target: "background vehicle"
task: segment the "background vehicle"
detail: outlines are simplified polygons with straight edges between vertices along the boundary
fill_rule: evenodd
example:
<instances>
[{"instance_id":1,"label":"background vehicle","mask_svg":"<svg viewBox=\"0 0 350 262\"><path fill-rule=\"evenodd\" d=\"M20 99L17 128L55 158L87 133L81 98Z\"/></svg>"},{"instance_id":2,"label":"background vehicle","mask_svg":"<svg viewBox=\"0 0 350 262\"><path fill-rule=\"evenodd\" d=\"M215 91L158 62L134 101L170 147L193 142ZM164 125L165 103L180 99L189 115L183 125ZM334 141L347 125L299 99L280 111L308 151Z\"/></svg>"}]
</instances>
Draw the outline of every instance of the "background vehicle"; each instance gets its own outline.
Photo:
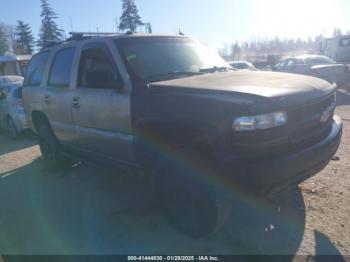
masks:
<instances>
[{"instance_id":1,"label":"background vehicle","mask_svg":"<svg viewBox=\"0 0 350 262\"><path fill-rule=\"evenodd\" d=\"M322 45L321 50L321 54L325 55L325 56L329 57L338 63L341 63L350 64L350 35L346 35L348 36L344 36L333 38L331 38L325 39Z\"/></svg>"},{"instance_id":2,"label":"background vehicle","mask_svg":"<svg viewBox=\"0 0 350 262\"><path fill-rule=\"evenodd\" d=\"M25 74L26 69L30 59L31 59L31 55L20 55L6 54L8 55L4 55L0 56L0 76L6 76L11 75L24 76Z\"/></svg>"},{"instance_id":3,"label":"background vehicle","mask_svg":"<svg viewBox=\"0 0 350 262\"><path fill-rule=\"evenodd\" d=\"M327 57L318 55L301 55L303 56L292 57L284 60L272 68L274 71L291 73L308 75L318 77L328 81L337 83L338 86L342 86L346 84L350 81L350 74L349 69L346 65L342 64L338 64L331 59Z\"/></svg>"},{"instance_id":4,"label":"background vehicle","mask_svg":"<svg viewBox=\"0 0 350 262\"><path fill-rule=\"evenodd\" d=\"M8 130L12 138L17 138L18 134L25 130L29 128L29 126L27 122L25 113L23 108L22 95L22 91L23 77L22 80L18 81L9 82L5 84L0 85L0 126L5 129ZM5 77L0 77L0 79L3 78Z\"/></svg>"},{"instance_id":5,"label":"background vehicle","mask_svg":"<svg viewBox=\"0 0 350 262\"><path fill-rule=\"evenodd\" d=\"M25 109L32 127L38 134L41 153L46 160L55 163L64 155L78 157L84 160L121 165L136 170L152 180L158 203L168 221L181 232L194 237L204 236L217 231L227 222L232 209L232 199L239 193L266 197L295 186L324 168L338 149L342 133L342 122L335 114L335 91L333 85L320 79L297 75L233 70L223 59L198 41L187 36L127 34L96 37L78 32L65 42L43 50L33 57L28 67L23 89Z\"/></svg>"},{"instance_id":6,"label":"background vehicle","mask_svg":"<svg viewBox=\"0 0 350 262\"><path fill-rule=\"evenodd\" d=\"M251 70L255 71L256 70L257 70L253 64L247 61L232 61L228 63L235 69L240 70L244 69Z\"/></svg>"},{"instance_id":7,"label":"background vehicle","mask_svg":"<svg viewBox=\"0 0 350 262\"><path fill-rule=\"evenodd\" d=\"M23 77L14 75L9 75L7 76L0 76L0 87L11 83L18 82L22 82L23 84Z\"/></svg>"}]
</instances>

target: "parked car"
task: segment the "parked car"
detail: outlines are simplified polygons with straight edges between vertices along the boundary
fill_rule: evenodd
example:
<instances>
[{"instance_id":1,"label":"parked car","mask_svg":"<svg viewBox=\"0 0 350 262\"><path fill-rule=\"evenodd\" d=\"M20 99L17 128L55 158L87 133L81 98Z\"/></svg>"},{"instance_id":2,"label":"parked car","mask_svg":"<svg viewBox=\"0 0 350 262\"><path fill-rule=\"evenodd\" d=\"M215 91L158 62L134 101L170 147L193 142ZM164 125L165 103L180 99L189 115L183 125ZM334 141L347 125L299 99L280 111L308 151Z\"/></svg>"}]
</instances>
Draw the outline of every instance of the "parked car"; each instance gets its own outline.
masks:
<instances>
[{"instance_id":1,"label":"parked car","mask_svg":"<svg viewBox=\"0 0 350 262\"><path fill-rule=\"evenodd\" d=\"M232 68L239 70L250 70L254 71L257 70L253 64L247 61L232 61L228 63L230 64Z\"/></svg>"},{"instance_id":2,"label":"parked car","mask_svg":"<svg viewBox=\"0 0 350 262\"><path fill-rule=\"evenodd\" d=\"M5 77L0 77L0 127L8 131L12 138L16 138L20 133L29 128L28 122L27 122L24 109L23 110L22 94L22 90L23 78L19 79L18 77L8 77L4 80ZM9 79L15 80L10 83ZM2 84L5 82L7 84Z\"/></svg>"},{"instance_id":3,"label":"parked car","mask_svg":"<svg viewBox=\"0 0 350 262\"><path fill-rule=\"evenodd\" d=\"M63 43L44 49L34 56L29 64L23 87L24 106L31 126L38 135L42 156L49 162L56 163L64 156L73 156L84 160L127 167L138 172L153 181L157 202L169 222L181 232L194 237L200 237L214 232L223 226L229 217L232 209L232 197L246 194L266 197L291 188L317 173L326 166L338 148L342 134L342 122L335 114L335 89L333 85L318 78L270 72L235 71L217 54L198 41L187 36L130 34L97 36L92 37L79 32Z\"/></svg>"},{"instance_id":4,"label":"parked car","mask_svg":"<svg viewBox=\"0 0 350 262\"><path fill-rule=\"evenodd\" d=\"M300 56L288 58L284 60L272 68L275 71L292 73L308 75L318 77L328 81L332 83L335 82L338 86L342 86L350 82L350 74L349 69L346 65L342 64L338 64L331 59L325 56L317 55L304 55Z\"/></svg>"}]
</instances>

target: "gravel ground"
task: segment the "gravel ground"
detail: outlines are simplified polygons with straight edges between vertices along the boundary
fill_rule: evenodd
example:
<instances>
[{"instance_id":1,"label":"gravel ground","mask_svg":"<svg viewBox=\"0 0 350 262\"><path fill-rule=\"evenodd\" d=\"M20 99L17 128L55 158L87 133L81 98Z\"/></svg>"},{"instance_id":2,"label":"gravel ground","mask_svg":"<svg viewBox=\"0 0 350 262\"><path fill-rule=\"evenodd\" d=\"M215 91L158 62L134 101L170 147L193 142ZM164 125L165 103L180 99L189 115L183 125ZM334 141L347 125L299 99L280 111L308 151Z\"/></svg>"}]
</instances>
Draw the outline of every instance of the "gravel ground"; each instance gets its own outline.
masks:
<instances>
[{"instance_id":1,"label":"gravel ground","mask_svg":"<svg viewBox=\"0 0 350 262\"><path fill-rule=\"evenodd\" d=\"M167 224L149 199L150 194L148 189L140 178L114 170L105 170L80 163L55 169L48 167L41 159L35 136L26 133L16 141L9 139L4 133L0 134L0 254L7 254L218 254L291 254L306 255L298 258L306 259L313 258L323 254L341 254L350 257L350 180L348 176L350 168L350 95L339 91L337 112L344 120L345 129L341 146L337 154L339 161L332 161L325 170L303 183L298 189L281 194L268 201L258 201L242 197L237 199L232 217L226 227L216 234L204 239L189 239L176 232Z\"/></svg>"}]
</instances>

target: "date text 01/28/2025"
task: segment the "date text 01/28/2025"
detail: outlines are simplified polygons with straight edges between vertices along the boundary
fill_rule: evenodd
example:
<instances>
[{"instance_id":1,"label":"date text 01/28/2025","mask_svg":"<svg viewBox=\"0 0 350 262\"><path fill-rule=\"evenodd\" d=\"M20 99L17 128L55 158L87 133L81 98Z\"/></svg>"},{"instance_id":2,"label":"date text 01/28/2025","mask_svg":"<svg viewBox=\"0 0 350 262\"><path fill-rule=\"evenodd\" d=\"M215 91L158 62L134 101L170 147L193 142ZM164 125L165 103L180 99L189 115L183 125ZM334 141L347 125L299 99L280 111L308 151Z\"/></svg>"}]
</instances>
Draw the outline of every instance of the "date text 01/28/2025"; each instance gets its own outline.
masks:
<instances>
[{"instance_id":1,"label":"date text 01/28/2025","mask_svg":"<svg viewBox=\"0 0 350 262\"><path fill-rule=\"evenodd\" d=\"M220 261L220 259L218 257L214 256L128 256L128 261Z\"/></svg>"}]
</instances>

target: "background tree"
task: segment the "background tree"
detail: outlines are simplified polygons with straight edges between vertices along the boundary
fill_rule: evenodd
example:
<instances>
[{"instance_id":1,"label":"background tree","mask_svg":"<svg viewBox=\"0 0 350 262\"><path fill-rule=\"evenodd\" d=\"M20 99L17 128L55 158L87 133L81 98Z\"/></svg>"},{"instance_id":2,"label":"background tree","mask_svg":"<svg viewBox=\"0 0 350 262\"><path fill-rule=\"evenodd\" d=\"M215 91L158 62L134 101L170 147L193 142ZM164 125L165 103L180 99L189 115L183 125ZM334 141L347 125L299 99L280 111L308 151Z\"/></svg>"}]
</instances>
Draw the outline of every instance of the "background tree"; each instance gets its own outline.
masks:
<instances>
[{"instance_id":1,"label":"background tree","mask_svg":"<svg viewBox=\"0 0 350 262\"><path fill-rule=\"evenodd\" d=\"M119 22L118 18L115 18L115 21L116 31L119 32Z\"/></svg>"},{"instance_id":2,"label":"background tree","mask_svg":"<svg viewBox=\"0 0 350 262\"><path fill-rule=\"evenodd\" d=\"M59 29L57 25L55 20L58 18L56 13L55 13L51 7L48 2L48 0L41 0L41 9L42 7L41 15L42 23L40 28L38 44L39 47L44 47L48 42L53 41L58 41L62 40L63 36L63 30Z\"/></svg>"},{"instance_id":3,"label":"background tree","mask_svg":"<svg viewBox=\"0 0 350 262\"><path fill-rule=\"evenodd\" d=\"M30 28L29 24L26 24L22 21L20 19L17 23L15 34L16 38L15 39L15 50L14 50L16 54L33 54L34 38L32 34L31 27Z\"/></svg>"},{"instance_id":4,"label":"background tree","mask_svg":"<svg viewBox=\"0 0 350 262\"><path fill-rule=\"evenodd\" d=\"M241 52L241 47L240 49L239 45L237 41L236 43L231 45L231 52L232 60L235 60L236 58L238 59Z\"/></svg>"},{"instance_id":5,"label":"background tree","mask_svg":"<svg viewBox=\"0 0 350 262\"><path fill-rule=\"evenodd\" d=\"M149 22L145 24L145 29L146 33L152 34L152 27L151 22L150 24Z\"/></svg>"},{"instance_id":6,"label":"background tree","mask_svg":"<svg viewBox=\"0 0 350 262\"><path fill-rule=\"evenodd\" d=\"M340 28L334 28L333 33L333 37L337 37L342 36L342 32Z\"/></svg>"},{"instance_id":7,"label":"background tree","mask_svg":"<svg viewBox=\"0 0 350 262\"><path fill-rule=\"evenodd\" d=\"M119 30L122 31L128 30L132 32L136 32L137 27L140 26L144 25L144 24L141 19L141 18L138 14L138 10L134 0L122 0L122 6L123 12L120 18L119 26Z\"/></svg>"},{"instance_id":8,"label":"background tree","mask_svg":"<svg viewBox=\"0 0 350 262\"><path fill-rule=\"evenodd\" d=\"M8 42L7 35L5 30L4 27L0 26L0 55L4 54L7 50L8 52L9 47Z\"/></svg>"}]
</instances>

